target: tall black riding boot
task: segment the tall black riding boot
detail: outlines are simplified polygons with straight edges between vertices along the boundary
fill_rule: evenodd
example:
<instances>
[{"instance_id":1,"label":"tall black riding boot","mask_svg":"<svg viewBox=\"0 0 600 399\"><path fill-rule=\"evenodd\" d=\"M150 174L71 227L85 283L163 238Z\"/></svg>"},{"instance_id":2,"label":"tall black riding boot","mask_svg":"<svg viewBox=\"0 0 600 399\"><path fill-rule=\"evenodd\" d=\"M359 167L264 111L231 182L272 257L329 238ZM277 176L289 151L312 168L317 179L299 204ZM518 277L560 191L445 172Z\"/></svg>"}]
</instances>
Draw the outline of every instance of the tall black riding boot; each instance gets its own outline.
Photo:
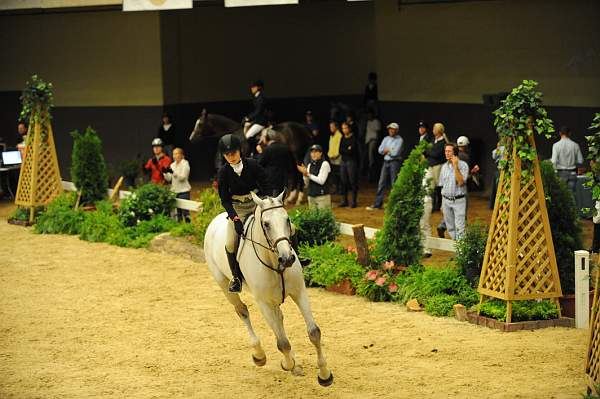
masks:
<instances>
[{"instance_id":1,"label":"tall black riding boot","mask_svg":"<svg viewBox=\"0 0 600 399\"><path fill-rule=\"evenodd\" d=\"M358 191L354 190L352 192L352 199L350 207L352 208L356 208L357 206L357 192Z\"/></svg>"},{"instance_id":2,"label":"tall black riding boot","mask_svg":"<svg viewBox=\"0 0 600 399\"><path fill-rule=\"evenodd\" d=\"M241 271L238 264L235 253L229 253L226 249L226 253L228 260L231 272L233 277L229 284L229 292L236 293L241 292L242 288L242 278Z\"/></svg>"},{"instance_id":3,"label":"tall black riding boot","mask_svg":"<svg viewBox=\"0 0 600 399\"><path fill-rule=\"evenodd\" d=\"M309 258L301 258L299 252L299 241L296 233L290 237L290 239L292 247L298 256L298 259L302 267L306 267L307 266L311 263L311 259Z\"/></svg>"}]
</instances>

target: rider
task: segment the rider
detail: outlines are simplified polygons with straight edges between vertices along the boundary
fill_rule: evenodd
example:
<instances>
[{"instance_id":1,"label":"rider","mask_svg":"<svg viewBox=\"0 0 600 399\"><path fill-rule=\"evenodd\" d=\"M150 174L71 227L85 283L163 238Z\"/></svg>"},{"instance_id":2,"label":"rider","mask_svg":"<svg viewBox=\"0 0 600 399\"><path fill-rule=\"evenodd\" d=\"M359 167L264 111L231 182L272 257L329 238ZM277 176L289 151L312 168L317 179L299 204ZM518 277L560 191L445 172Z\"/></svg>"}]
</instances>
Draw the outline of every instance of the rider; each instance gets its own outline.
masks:
<instances>
[{"instance_id":1,"label":"rider","mask_svg":"<svg viewBox=\"0 0 600 399\"><path fill-rule=\"evenodd\" d=\"M257 135L267 126L268 122L265 97L263 93L263 84L262 80L256 80L250 84L250 90L253 97L252 101L254 109L251 113L244 118L244 130L246 139L251 140L250 147L252 150L255 146L251 144L256 140L252 139Z\"/></svg>"},{"instance_id":2,"label":"rider","mask_svg":"<svg viewBox=\"0 0 600 399\"><path fill-rule=\"evenodd\" d=\"M262 166L254 159L241 157L241 141L239 137L228 133L219 140L219 150L227 162L221 168L218 173L218 189L221 202L228 215L228 223L225 249L233 277L229 285L229 292L240 292L242 285L241 280L242 276L240 268L236 258L239 238L244 232L244 220L254 212L255 206L250 192L259 189L261 194L270 194L271 192L266 173Z\"/></svg>"},{"instance_id":3,"label":"rider","mask_svg":"<svg viewBox=\"0 0 600 399\"><path fill-rule=\"evenodd\" d=\"M271 194L271 190L266 173L262 166L254 159L242 157L240 152L241 146L240 138L230 133L222 137L219 142L219 150L227 162L221 168L218 173L218 189L221 202L228 215L228 222L226 242L225 248L229 264L233 277L229 285L229 291L235 293L241 292L242 284L242 275L237 258L237 252L239 240L239 236L244 234L244 222L254 211L256 206L249 192L258 190L262 194ZM294 250L298 253L296 236L293 232L292 241ZM311 260L300 260L301 264L306 265ZM296 230L292 226L292 231Z\"/></svg>"}]
</instances>

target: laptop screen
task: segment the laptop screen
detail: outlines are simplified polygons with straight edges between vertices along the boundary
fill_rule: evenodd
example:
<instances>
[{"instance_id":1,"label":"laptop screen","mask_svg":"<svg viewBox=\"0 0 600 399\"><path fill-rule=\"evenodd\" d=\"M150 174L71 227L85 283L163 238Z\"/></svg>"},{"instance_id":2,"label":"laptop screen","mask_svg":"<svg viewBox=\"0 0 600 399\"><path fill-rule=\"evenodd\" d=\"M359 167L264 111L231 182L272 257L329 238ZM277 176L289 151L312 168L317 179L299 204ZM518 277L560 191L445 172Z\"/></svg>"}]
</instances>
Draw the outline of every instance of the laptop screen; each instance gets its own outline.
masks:
<instances>
[{"instance_id":1,"label":"laptop screen","mask_svg":"<svg viewBox=\"0 0 600 399\"><path fill-rule=\"evenodd\" d=\"M22 162L21 155L20 151L5 151L3 152L2 153L2 161L4 165L14 165L21 164Z\"/></svg>"}]
</instances>

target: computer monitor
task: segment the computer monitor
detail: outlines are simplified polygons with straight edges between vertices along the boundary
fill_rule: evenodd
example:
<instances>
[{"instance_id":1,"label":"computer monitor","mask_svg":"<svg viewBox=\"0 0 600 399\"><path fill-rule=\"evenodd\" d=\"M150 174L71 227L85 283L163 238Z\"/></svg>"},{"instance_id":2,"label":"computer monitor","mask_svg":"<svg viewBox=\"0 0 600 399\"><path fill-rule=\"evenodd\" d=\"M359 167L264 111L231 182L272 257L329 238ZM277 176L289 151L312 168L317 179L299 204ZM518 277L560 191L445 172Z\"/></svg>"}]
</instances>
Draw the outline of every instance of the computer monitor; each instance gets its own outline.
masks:
<instances>
[{"instance_id":1,"label":"computer monitor","mask_svg":"<svg viewBox=\"0 0 600 399\"><path fill-rule=\"evenodd\" d=\"M20 151L16 150L18 151L6 151L2 152L2 161L3 165L8 166L21 164L22 162L21 155Z\"/></svg>"}]
</instances>

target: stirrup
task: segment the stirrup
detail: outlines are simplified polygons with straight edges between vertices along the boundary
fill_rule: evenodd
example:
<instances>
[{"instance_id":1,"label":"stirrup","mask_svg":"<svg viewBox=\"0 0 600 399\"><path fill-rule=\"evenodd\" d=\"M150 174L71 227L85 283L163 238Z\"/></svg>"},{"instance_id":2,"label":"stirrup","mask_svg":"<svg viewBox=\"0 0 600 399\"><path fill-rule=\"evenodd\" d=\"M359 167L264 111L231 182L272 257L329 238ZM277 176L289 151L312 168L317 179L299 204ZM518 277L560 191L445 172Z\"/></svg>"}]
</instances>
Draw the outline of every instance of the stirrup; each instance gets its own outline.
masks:
<instances>
[{"instance_id":1,"label":"stirrup","mask_svg":"<svg viewBox=\"0 0 600 399\"><path fill-rule=\"evenodd\" d=\"M237 277L234 276L230 282L228 288L229 292L234 293L240 293L242 289L242 285L241 280Z\"/></svg>"}]
</instances>

